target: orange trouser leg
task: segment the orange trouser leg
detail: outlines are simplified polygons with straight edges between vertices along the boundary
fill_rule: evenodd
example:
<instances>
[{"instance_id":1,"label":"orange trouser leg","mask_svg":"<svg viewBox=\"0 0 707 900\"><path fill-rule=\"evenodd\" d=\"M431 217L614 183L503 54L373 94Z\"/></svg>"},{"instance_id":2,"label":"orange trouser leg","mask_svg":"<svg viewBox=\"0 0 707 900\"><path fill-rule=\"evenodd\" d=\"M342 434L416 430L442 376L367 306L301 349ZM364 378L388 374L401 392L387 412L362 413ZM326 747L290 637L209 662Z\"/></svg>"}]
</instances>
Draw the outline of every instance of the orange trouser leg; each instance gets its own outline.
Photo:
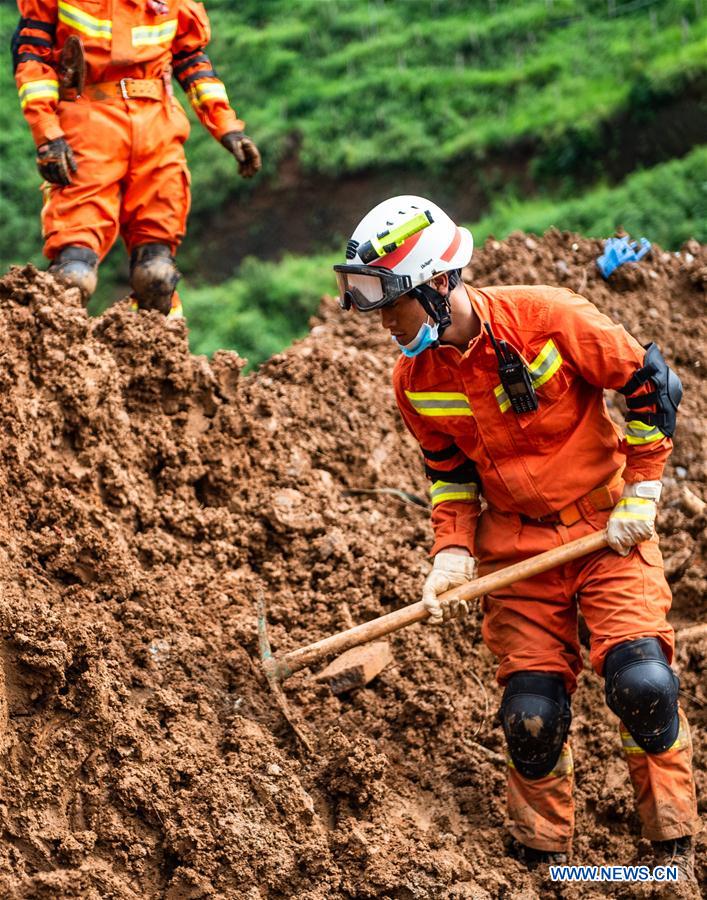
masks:
<instances>
[{"instance_id":1,"label":"orange trouser leg","mask_svg":"<svg viewBox=\"0 0 707 900\"><path fill-rule=\"evenodd\" d=\"M658 637L669 663L673 657L674 633L666 618L672 598L664 576L658 543L650 540L623 558L606 549L485 597L482 607L485 613L482 632L486 644L499 659L497 679L504 686L513 673L523 671L562 673L569 694L576 689L576 677L582 667L577 632L577 605L578 601L591 634L590 658L595 671L602 675L605 657L618 644L642 637ZM488 510L482 514L476 536L481 575L582 536L605 525L609 512L591 514L570 527L523 522L519 517ZM673 810L681 810L677 834L695 833L699 826L694 810L694 790L689 753L676 750L648 757L644 764L651 777L636 775L639 811L647 811L650 805L664 805L668 796ZM521 792L519 786L525 782L515 773L509 779L509 810L512 820L511 830L523 843L543 849L565 850L572 831L558 832L556 844L549 843L544 823L564 820L566 829L571 829L572 814L568 798L564 816L558 812L563 803L561 791L537 790L542 780L533 782ZM653 813L645 812L644 828L649 821L662 821ZM537 834L534 839L531 822L536 822Z\"/></svg>"},{"instance_id":2,"label":"orange trouser leg","mask_svg":"<svg viewBox=\"0 0 707 900\"><path fill-rule=\"evenodd\" d=\"M561 569L554 569L539 577L513 585L483 599L484 620L482 630L485 643L500 660L496 678L504 686L512 674L522 671L551 672L562 675L569 694L576 688L576 677L582 667L577 631L577 610ZM523 844L541 850L570 852L574 827L573 776L571 750L566 743L555 769L548 775L539 779L524 779L511 764L508 769L507 796L510 834ZM480 561L480 575L505 566L563 543L554 528L546 526L524 526L517 516L502 516L488 509L483 515L477 533L477 551Z\"/></svg>"},{"instance_id":3,"label":"orange trouser leg","mask_svg":"<svg viewBox=\"0 0 707 900\"><path fill-rule=\"evenodd\" d=\"M623 748L635 794L637 810L641 819L643 837L653 841L662 841L697 833L700 829L692 767L692 747L689 726L683 711L679 709L680 721L680 730L674 746L662 754L649 754L640 748L621 724L620 730Z\"/></svg>"},{"instance_id":4,"label":"orange trouser leg","mask_svg":"<svg viewBox=\"0 0 707 900\"><path fill-rule=\"evenodd\" d=\"M520 775L509 760L507 788L509 824L508 829L512 836L525 845L540 850L570 852L574 828L573 769L571 749L569 743L565 743L560 758L553 771L543 778L530 780Z\"/></svg>"},{"instance_id":5,"label":"orange trouser leg","mask_svg":"<svg viewBox=\"0 0 707 900\"><path fill-rule=\"evenodd\" d=\"M141 99L92 101L82 98L74 102L62 101L59 107L60 121L76 158L78 169L69 187L47 186L42 217L45 255L52 260L62 247L69 245L87 246L103 259L121 231L129 250L140 243L166 243L174 253L184 234L189 205L189 179L183 147L189 128L185 114L176 102Z\"/></svg>"},{"instance_id":6,"label":"orange trouser leg","mask_svg":"<svg viewBox=\"0 0 707 900\"><path fill-rule=\"evenodd\" d=\"M131 159L125 182L120 217L120 231L129 252L140 244L159 243L169 245L173 255L184 237L190 202L190 185L183 145L189 131L189 122L177 101L130 100L129 104L133 139Z\"/></svg>"},{"instance_id":7,"label":"orange trouser leg","mask_svg":"<svg viewBox=\"0 0 707 900\"><path fill-rule=\"evenodd\" d=\"M63 187L51 185L45 187L45 202L42 213L45 256L52 260L63 246L76 245L87 247L97 253L101 259L105 256L117 237L121 195L121 181L127 173L130 153L130 131L127 113L117 103L92 101L82 98L73 102L62 101L59 105L59 118L67 140L72 148L78 167L70 185Z\"/></svg>"},{"instance_id":8,"label":"orange trouser leg","mask_svg":"<svg viewBox=\"0 0 707 900\"><path fill-rule=\"evenodd\" d=\"M590 658L595 671L602 674L607 654L620 643L643 637L658 637L668 662L672 662L674 651L674 632L666 618L672 599L669 587L665 579L662 558L655 538L638 546L626 558L607 553L588 559L578 572L580 604L591 634ZM638 746L625 728L621 726L622 740L636 797L637 810L642 821L643 835L650 840L664 840L696 833L701 828L697 813L695 785L692 770L692 751L689 727L684 713L680 709L680 732L674 747L662 754L648 754Z\"/></svg>"}]
</instances>

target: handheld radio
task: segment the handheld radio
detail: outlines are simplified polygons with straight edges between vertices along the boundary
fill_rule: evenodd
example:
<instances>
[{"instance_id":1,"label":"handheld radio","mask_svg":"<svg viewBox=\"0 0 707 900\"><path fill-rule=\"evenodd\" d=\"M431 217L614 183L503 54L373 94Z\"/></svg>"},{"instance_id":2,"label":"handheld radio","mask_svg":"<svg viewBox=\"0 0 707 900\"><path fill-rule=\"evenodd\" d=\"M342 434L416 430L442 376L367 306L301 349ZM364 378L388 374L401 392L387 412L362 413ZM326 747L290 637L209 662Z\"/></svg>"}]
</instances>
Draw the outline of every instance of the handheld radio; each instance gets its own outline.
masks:
<instances>
[{"instance_id":1,"label":"handheld radio","mask_svg":"<svg viewBox=\"0 0 707 900\"><path fill-rule=\"evenodd\" d=\"M520 355L510 344L503 340L497 341L491 329L490 323L485 322L484 326L488 333L498 360L498 370L501 383L513 410L517 414L529 413L538 409L538 399L527 367Z\"/></svg>"}]
</instances>

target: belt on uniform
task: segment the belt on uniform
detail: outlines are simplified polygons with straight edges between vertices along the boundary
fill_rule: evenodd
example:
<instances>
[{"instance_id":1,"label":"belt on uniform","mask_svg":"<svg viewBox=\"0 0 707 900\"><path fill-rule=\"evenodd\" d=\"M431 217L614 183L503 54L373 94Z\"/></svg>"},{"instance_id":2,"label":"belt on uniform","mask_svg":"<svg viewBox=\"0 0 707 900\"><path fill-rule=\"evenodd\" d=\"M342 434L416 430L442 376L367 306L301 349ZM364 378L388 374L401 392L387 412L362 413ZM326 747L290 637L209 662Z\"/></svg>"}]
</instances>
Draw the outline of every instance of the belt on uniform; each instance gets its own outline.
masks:
<instances>
[{"instance_id":1,"label":"belt on uniform","mask_svg":"<svg viewBox=\"0 0 707 900\"><path fill-rule=\"evenodd\" d=\"M620 477L621 473L617 473L609 482L596 488L569 504L561 510L536 518L520 515L525 520L536 523L559 524L567 526L574 524L583 517L583 512L606 510L614 507L622 495L622 481Z\"/></svg>"},{"instance_id":2,"label":"belt on uniform","mask_svg":"<svg viewBox=\"0 0 707 900\"><path fill-rule=\"evenodd\" d=\"M80 96L93 100L130 99L149 99L162 100L165 95L165 84L161 78L145 79L124 78L119 81L111 81L89 84L85 85ZM78 95L75 89L62 89L60 91L60 99L72 101L78 99Z\"/></svg>"}]
</instances>

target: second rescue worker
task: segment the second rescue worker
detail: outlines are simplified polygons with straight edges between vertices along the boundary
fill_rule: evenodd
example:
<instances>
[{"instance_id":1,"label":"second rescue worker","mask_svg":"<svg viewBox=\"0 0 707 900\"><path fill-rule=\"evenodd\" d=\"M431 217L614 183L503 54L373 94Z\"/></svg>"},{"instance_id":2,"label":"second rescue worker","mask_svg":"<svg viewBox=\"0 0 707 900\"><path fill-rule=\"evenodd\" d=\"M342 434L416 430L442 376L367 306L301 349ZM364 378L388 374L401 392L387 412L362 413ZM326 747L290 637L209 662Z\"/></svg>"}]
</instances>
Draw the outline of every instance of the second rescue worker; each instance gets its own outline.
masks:
<instances>
[{"instance_id":1,"label":"second rescue worker","mask_svg":"<svg viewBox=\"0 0 707 900\"><path fill-rule=\"evenodd\" d=\"M179 316L181 308L175 289L179 276L173 257L184 235L190 200L189 177L183 146L189 132L188 119L172 94L172 73L183 88L203 126L235 156L242 177L251 177L261 168L260 155L228 101L225 86L218 77L205 50L210 38L210 25L202 3L183 0L17 0L21 17L12 41L13 61L21 105L37 147L37 165L48 185L42 215L45 256L51 260L50 271L66 283L78 286L86 302L96 288L97 267L120 233L130 254L130 282L138 307Z\"/></svg>"},{"instance_id":2,"label":"second rescue worker","mask_svg":"<svg viewBox=\"0 0 707 900\"><path fill-rule=\"evenodd\" d=\"M570 703L583 664L576 630L579 607L591 632L590 663L605 680L606 702L621 720L620 733L645 837L653 842L656 864L677 864L681 878L694 884L692 835L699 831L688 724L678 704L678 680L671 668L675 635L665 616L672 603L654 527L664 465L671 450L681 386L654 343L645 348L585 299L568 290L544 285L476 288L462 283L460 272L472 256L472 236L427 199L405 195L385 201L365 215L348 242L346 263L335 266L342 305L365 313L376 311L402 352L392 376L401 417L420 445L431 487L434 563L422 593L433 623L454 612L444 608L437 595L474 578L477 560L482 575L606 527L610 547L483 598L483 638L499 661L497 680L505 687L500 714L509 752L508 797L512 853L530 866L567 860L574 832L573 769L569 743ZM624 394L629 410L623 435L608 416L602 395L605 387Z\"/></svg>"}]
</instances>

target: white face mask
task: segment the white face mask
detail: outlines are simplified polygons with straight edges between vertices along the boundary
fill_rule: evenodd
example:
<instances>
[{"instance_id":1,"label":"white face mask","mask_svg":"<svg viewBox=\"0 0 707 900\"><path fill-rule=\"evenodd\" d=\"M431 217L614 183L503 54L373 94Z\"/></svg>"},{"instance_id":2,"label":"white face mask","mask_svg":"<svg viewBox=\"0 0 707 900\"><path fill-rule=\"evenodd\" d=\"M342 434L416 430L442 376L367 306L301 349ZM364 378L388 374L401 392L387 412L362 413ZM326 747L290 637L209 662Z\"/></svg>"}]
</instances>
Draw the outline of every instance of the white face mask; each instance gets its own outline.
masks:
<instances>
[{"instance_id":1,"label":"white face mask","mask_svg":"<svg viewBox=\"0 0 707 900\"><path fill-rule=\"evenodd\" d=\"M415 357L437 342L439 326L435 321L431 326L426 320L421 326L413 340L404 345L399 344L395 338L401 352L407 357Z\"/></svg>"}]
</instances>

